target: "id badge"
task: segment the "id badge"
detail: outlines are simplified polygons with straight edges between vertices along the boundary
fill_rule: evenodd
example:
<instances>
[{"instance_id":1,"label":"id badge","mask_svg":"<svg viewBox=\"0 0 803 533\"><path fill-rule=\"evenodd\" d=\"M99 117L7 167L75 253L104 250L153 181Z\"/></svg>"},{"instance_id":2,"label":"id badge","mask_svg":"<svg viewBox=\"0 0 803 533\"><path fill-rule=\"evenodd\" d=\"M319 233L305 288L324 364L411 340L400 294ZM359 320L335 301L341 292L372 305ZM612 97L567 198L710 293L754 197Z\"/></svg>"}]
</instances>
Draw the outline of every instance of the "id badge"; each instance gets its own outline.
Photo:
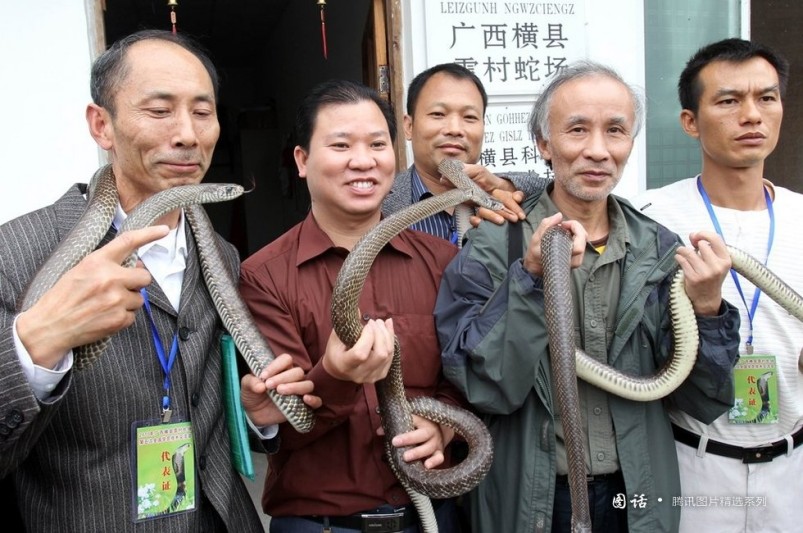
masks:
<instances>
[{"instance_id":1,"label":"id badge","mask_svg":"<svg viewBox=\"0 0 803 533\"><path fill-rule=\"evenodd\" d=\"M730 424L771 424L778 423L779 402L776 360L775 356L769 355L742 355L734 369L735 399L734 406L729 410L728 417Z\"/></svg>"},{"instance_id":2,"label":"id badge","mask_svg":"<svg viewBox=\"0 0 803 533\"><path fill-rule=\"evenodd\" d=\"M134 523L196 510L196 476L191 421L176 421L166 424L152 421L135 422L132 426L133 452L132 456L134 462L132 470Z\"/></svg>"}]
</instances>

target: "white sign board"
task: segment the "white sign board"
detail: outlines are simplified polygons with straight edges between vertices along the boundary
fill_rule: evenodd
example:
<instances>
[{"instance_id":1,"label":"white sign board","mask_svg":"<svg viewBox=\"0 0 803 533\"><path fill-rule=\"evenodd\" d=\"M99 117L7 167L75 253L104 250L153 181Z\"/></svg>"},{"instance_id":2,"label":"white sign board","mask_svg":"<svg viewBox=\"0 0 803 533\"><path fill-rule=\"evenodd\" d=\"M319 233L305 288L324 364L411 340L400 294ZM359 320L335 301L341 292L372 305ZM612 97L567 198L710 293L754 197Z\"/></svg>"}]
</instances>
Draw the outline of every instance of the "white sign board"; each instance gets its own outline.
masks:
<instances>
[{"instance_id":1,"label":"white sign board","mask_svg":"<svg viewBox=\"0 0 803 533\"><path fill-rule=\"evenodd\" d=\"M484 2L430 1L424 3L427 66L452 61L466 67L479 77L489 95L489 105L486 113L485 134L481 163L498 172L534 170L542 175L552 176L537 155L528 129L528 119L536 94L557 72L576 60L587 57L585 2L581 0L525 1L511 2L488 1Z\"/></svg>"}]
</instances>

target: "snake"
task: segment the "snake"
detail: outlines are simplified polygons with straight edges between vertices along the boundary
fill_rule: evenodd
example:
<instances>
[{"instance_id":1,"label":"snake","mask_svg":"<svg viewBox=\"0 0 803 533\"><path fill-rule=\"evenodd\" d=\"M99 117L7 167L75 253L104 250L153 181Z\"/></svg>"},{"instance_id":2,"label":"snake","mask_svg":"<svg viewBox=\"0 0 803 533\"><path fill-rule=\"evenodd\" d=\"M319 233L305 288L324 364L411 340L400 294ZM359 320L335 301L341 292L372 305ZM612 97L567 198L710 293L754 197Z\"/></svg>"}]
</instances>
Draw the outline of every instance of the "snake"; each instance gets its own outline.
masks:
<instances>
[{"instance_id":1,"label":"snake","mask_svg":"<svg viewBox=\"0 0 803 533\"><path fill-rule=\"evenodd\" d=\"M107 232L112 222L118 201L118 196L111 165L105 165L97 170L90 181L89 194L90 200L76 224L40 267L18 302L17 311L22 312L28 310L54 285L62 275L72 268L84 257L93 251Z\"/></svg>"},{"instance_id":2,"label":"snake","mask_svg":"<svg viewBox=\"0 0 803 533\"><path fill-rule=\"evenodd\" d=\"M635 401L653 401L672 393L689 375L696 360L699 342L699 334L692 303L685 291L683 271L678 268L671 282L669 296L670 312L674 341L672 353L663 366L652 376L632 376L621 372L593 358L575 346L570 270L572 238L568 230L555 225L545 232L541 240L545 313L550 351L550 362L559 414L562 420L567 457L569 483L572 511L572 532L585 533L592 531L588 502L583 431L580 417L577 378L618 396ZM760 262L742 250L726 244L733 269L757 286L785 310L803 322L803 298Z\"/></svg>"},{"instance_id":3,"label":"snake","mask_svg":"<svg viewBox=\"0 0 803 533\"><path fill-rule=\"evenodd\" d=\"M196 241L203 277L217 312L251 371L257 376L275 358L241 298L235 281L227 270L212 224L200 204L231 200L243 194L243 187L235 184L208 183L177 186L158 192L142 202L132 211L121 226L118 234L149 226L164 215L178 208L183 208ZM112 223L118 200L114 174L109 164L96 171L90 183L88 203L77 223L38 270L23 294L18 307L22 311L27 310L68 271L96 248ZM310 431L314 423L314 415L300 397L291 395L283 396L272 390L267 394L296 430L303 433ZM88 369L102 354L109 341L108 337L74 349L74 368L80 371ZM132 254L123 262L123 266L132 267L136 265L136 254Z\"/></svg>"},{"instance_id":4,"label":"snake","mask_svg":"<svg viewBox=\"0 0 803 533\"><path fill-rule=\"evenodd\" d=\"M211 223L206 212L201 205L196 204L185 207L185 215L198 245L199 260L205 282L224 327L232 337L237 348L252 373L258 377L275 356L255 322L247 306L240 296L236 281L225 267L225 263ZM269 389L267 394L293 427L300 433L307 433L312 429L315 420L312 412L300 396L279 394L275 389Z\"/></svg>"},{"instance_id":5,"label":"snake","mask_svg":"<svg viewBox=\"0 0 803 533\"><path fill-rule=\"evenodd\" d=\"M470 412L426 397L406 399L401 364L401 348L398 338L394 338L394 356L387 376L376 384L383 430L385 434L385 451L391 469L409 495L418 512L424 531L428 533L437 531L437 525L429 498L450 498L470 491L486 476L493 459L493 447L491 437L484 423ZM363 328L358 307L359 298L371 266L379 251L394 237L414 223L450 207L469 202L495 210L502 209L502 204L488 195L463 173L463 165L459 161L446 159L439 164L439 171L455 184L455 188L413 204L383 220L362 237L347 256L335 282L332 295L331 312L333 327L340 340L350 349L357 341ZM457 465L450 468L427 470L420 462L408 463L403 460L404 449L394 447L391 442L394 436L413 430L412 413L453 429L467 441L469 448L468 456Z\"/></svg>"}]
</instances>

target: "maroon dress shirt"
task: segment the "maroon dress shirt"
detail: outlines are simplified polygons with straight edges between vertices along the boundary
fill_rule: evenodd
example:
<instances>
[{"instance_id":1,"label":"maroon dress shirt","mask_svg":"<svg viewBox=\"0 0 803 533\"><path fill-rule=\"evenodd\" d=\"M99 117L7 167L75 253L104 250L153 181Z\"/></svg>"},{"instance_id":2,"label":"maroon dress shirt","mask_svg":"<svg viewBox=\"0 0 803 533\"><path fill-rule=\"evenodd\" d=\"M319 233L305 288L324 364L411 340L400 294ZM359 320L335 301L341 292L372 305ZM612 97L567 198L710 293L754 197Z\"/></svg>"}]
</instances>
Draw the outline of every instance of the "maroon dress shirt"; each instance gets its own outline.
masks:
<instances>
[{"instance_id":1,"label":"maroon dress shirt","mask_svg":"<svg viewBox=\"0 0 803 533\"><path fill-rule=\"evenodd\" d=\"M305 220L246 260L241 267L240 290L263 334L276 354L289 353L315 384L315 393L323 399L323 406L316 411L316 424L310 433L300 434L287 424L282 424L280 451L269 457L269 468L262 502L265 512L272 516L292 516L307 515L342 516L374 508L387 503L396 506L409 504L409 498L389 467L385 457L383 438L377 436L380 420L376 389L373 384L363 385L336 379L325 371L321 362L331 330L330 304L333 285L348 251L334 245L310 214ZM408 397L431 396L454 405L467 406L462 396L443 376L438 342L432 313L442 272L458 250L446 240L408 229L385 246L376 259L368 276L359 304L363 318L392 318L401 349L404 380Z\"/></svg>"}]
</instances>

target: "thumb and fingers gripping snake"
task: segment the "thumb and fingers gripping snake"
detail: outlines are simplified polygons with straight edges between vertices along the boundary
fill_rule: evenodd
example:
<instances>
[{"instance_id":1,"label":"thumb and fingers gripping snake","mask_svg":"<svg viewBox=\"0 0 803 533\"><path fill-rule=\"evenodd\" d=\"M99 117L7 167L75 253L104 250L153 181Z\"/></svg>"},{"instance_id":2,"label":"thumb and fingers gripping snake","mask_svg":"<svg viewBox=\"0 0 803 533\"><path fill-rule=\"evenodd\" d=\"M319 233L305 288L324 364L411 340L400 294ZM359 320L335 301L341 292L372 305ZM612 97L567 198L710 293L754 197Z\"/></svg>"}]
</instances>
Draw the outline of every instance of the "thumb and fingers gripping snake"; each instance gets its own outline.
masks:
<instances>
[{"instance_id":1,"label":"thumb and fingers gripping snake","mask_svg":"<svg viewBox=\"0 0 803 533\"><path fill-rule=\"evenodd\" d=\"M393 361L387 376L376 384L385 438L385 447L391 468L410 496L418 512L424 531L437 532L437 525L429 498L449 498L468 492L484 478L492 463L493 449L490 434L481 420L468 411L442 403L431 398L416 398L408 401L405 394L401 365L401 347L395 338ZM334 331L349 349L356 343L363 328L358 307L359 298L372 263L382 248L394 237L414 223L450 207L469 201L494 210L500 209L503 205L486 194L463 173L461 162L446 159L439 166L440 172L455 184L456 188L418 202L384 219L360 240L346 258L335 283L332 296L331 313ZM458 465L445 469L426 470L420 462L408 463L403 460L403 450L391 445L394 436L413 430L412 413L451 428L468 441L469 455Z\"/></svg>"}]
</instances>

